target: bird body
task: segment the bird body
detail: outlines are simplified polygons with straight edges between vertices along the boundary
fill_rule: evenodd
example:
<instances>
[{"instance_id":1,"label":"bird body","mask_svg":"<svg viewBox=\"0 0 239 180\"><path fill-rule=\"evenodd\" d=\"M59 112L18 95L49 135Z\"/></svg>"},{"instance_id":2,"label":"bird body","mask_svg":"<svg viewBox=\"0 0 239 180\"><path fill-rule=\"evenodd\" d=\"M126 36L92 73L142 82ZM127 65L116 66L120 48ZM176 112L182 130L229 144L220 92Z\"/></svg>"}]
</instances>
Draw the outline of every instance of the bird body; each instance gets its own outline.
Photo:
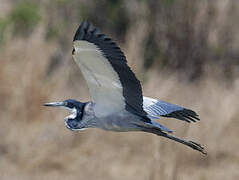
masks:
<instances>
[{"instance_id":1,"label":"bird body","mask_svg":"<svg viewBox=\"0 0 239 180\"><path fill-rule=\"evenodd\" d=\"M138 116L129 112L125 110L120 111L103 117L97 117L95 114L95 103L94 103L90 101L90 102L85 103L84 111L82 117L81 117L77 114L76 109L72 109L72 114L68 116L65 118L65 122L68 128L75 131L83 129L92 128L99 128L104 130L120 132L131 131L135 131L139 130L138 125L142 125L144 124L142 120L139 120ZM79 116L80 118L81 119L76 118Z\"/></svg>"},{"instance_id":2,"label":"bird body","mask_svg":"<svg viewBox=\"0 0 239 180\"><path fill-rule=\"evenodd\" d=\"M71 130L76 131L91 128L98 128L109 131L123 132L132 131L139 131L156 134L156 135L165 137L186 145L205 154L203 147L192 141L186 141L171 135L172 131L168 129L156 121L160 116L174 118L188 122L195 122L199 119L197 114L193 111L189 109L162 101L147 97L142 96L142 89L139 81L129 67L123 53L120 49L111 39L100 33L98 29L91 24L83 21L77 30L73 40L73 48L72 55L77 65L79 66L89 88L92 101L86 102L82 102L70 99L61 102L47 103L46 106L58 106L63 107L71 111L71 114L65 118L65 126Z\"/></svg>"}]
</instances>

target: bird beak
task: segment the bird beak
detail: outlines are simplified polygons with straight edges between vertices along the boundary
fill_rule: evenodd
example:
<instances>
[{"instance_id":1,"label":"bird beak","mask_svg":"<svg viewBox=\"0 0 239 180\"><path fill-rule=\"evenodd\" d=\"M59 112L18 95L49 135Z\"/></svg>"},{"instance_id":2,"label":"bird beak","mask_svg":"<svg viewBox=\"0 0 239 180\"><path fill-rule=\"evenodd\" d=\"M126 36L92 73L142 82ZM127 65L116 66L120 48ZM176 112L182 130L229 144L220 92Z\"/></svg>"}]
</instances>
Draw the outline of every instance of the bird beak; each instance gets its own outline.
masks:
<instances>
[{"instance_id":1,"label":"bird beak","mask_svg":"<svg viewBox=\"0 0 239 180\"><path fill-rule=\"evenodd\" d=\"M61 106L66 106L66 103L64 102L53 102L49 103L45 103L44 106L58 107Z\"/></svg>"}]
</instances>

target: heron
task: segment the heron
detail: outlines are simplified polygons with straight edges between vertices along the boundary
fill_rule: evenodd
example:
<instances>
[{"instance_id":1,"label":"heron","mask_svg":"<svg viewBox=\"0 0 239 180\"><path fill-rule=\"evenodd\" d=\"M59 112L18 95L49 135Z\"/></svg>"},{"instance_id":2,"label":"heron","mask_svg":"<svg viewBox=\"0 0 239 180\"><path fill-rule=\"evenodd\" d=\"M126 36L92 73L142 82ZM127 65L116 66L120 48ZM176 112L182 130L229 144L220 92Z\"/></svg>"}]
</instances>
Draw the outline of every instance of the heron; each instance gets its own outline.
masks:
<instances>
[{"instance_id":1,"label":"heron","mask_svg":"<svg viewBox=\"0 0 239 180\"><path fill-rule=\"evenodd\" d=\"M73 46L72 55L74 60L79 67L86 82L89 90L92 101L86 102L82 102L72 99L56 102L46 103L45 106L58 107L62 107L70 111L70 115L64 118L65 126L72 131L78 131L90 128L99 128L104 130L117 132L140 131L148 133L152 133L172 140L185 145L206 155L206 153L203 147L199 144L193 141L185 140L172 135L172 131L161 124L157 121L160 117L173 118L190 123L191 122L195 122L200 120L196 112L186 108L160 100L143 96L140 82L130 68L127 63L126 57L117 44L89 22L83 21L78 28L73 39Z\"/></svg>"}]
</instances>

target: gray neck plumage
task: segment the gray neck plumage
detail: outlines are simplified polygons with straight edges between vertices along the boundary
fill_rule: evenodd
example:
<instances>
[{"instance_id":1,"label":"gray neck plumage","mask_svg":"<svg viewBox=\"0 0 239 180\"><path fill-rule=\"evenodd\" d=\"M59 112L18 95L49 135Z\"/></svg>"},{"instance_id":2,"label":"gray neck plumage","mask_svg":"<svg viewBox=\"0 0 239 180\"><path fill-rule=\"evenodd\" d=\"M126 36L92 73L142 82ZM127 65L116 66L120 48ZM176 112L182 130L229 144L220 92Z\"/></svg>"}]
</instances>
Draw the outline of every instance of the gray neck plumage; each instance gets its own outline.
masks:
<instances>
[{"instance_id":1,"label":"gray neck plumage","mask_svg":"<svg viewBox=\"0 0 239 180\"><path fill-rule=\"evenodd\" d=\"M90 102L87 102L84 108L82 119L83 122L81 123L84 123L87 129L89 127L94 127L95 122L94 124L94 122L96 118L95 116L94 109L95 105L92 101L88 101Z\"/></svg>"}]
</instances>

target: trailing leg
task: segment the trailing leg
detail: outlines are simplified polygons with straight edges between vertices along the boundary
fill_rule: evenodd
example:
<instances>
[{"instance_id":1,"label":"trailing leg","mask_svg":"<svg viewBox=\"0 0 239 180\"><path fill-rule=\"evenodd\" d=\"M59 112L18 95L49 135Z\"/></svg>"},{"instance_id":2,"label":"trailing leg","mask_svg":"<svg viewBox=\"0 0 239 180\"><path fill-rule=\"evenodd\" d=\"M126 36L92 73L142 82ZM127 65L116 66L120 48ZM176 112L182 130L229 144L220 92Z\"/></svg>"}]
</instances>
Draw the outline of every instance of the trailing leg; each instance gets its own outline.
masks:
<instances>
[{"instance_id":1,"label":"trailing leg","mask_svg":"<svg viewBox=\"0 0 239 180\"><path fill-rule=\"evenodd\" d=\"M204 148L199 144L192 141L187 141L176 137L168 134L157 128L146 128L142 129L142 131L151 133L155 134L159 136L163 136L164 137L172 140L178 142L187 146L204 154L204 155L208 154L204 151Z\"/></svg>"}]
</instances>

